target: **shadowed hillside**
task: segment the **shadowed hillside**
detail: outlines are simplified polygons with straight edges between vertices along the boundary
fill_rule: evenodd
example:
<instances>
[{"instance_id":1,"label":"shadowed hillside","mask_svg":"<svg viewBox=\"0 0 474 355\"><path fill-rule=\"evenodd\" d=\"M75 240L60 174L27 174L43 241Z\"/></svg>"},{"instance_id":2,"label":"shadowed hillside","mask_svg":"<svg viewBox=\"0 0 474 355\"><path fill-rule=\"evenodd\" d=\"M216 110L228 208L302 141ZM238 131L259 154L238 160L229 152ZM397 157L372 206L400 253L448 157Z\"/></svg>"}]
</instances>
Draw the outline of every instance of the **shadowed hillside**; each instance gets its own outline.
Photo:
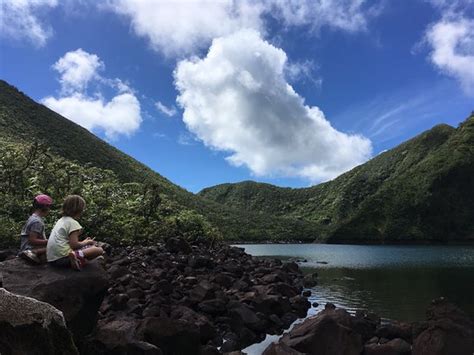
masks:
<instances>
[{"instance_id":1,"label":"shadowed hillside","mask_svg":"<svg viewBox=\"0 0 474 355\"><path fill-rule=\"evenodd\" d=\"M456 128L446 125L438 125L393 149L383 153L333 180L313 187L297 189L283 188L249 181L235 184L224 184L202 190L198 195L229 206L277 216L290 216L296 219L315 223L323 238L330 242L356 241L375 242L418 241L460 241L474 238L474 114Z\"/></svg>"},{"instance_id":2,"label":"shadowed hillside","mask_svg":"<svg viewBox=\"0 0 474 355\"><path fill-rule=\"evenodd\" d=\"M208 220L225 238L237 240L280 239L294 237L308 240L312 240L315 233L310 222L260 215L223 206L195 195L174 184L159 174L95 136L87 130L31 99L6 82L0 80L0 138L3 147L14 145L21 145L20 151L30 151L23 145L38 144L47 147L55 159L62 159L61 164L77 164L82 167L95 167L112 172L119 182L144 184L146 189L155 191L171 204L168 213L172 214L183 210L192 211ZM26 199L35 191L20 191L21 197ZM28 210L24 208L21 219ZM21 205L20 201L16 201L16 205ZM7 154L3 149L0 153Z\"/></svg>"}]
</instances>

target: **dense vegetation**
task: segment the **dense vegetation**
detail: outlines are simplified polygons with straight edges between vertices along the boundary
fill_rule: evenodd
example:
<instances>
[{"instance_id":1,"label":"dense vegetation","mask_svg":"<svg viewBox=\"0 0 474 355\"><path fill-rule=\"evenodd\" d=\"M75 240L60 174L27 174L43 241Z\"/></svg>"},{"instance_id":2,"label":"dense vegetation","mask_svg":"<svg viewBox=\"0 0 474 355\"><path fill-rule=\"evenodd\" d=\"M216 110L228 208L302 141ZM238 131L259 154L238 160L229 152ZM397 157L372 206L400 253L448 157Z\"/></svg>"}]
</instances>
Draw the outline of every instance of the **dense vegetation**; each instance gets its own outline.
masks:
<instances>
[{"instance_id":1,"label":"dense vegetation","mask_svg":"<svg viewBox=\"0 0 474 355\"><path fill-rule=\"evenodd\" d=\"M420 241L449 241L474 240L474 115L472 115L456 129L446 125L439 125L329 182L312 187L300 189L280 188L272 185L249 182L220 185L202 190L199 195L226 205L270 215L291 217L295 219L313 222L319 237L330 242L356 241L371 242Z\"/></svg>"},{"instance_id":2,"label":"dense vegetation","mask_svg":"<svg viewBox=\"0 0 474 355\"><path fill-rule=\"evenodd\" d=\"M0 197L9 202L0 209L0 244L6 245L17 239L20 227L26 218L33 195L40 192L51 193L58 203L69 193L76 192L84 195L89 205L84 222L89 232L99 237L124 242L141 241L148 238L161 238L174 233L184 233L188 235L200 235L242 240L283 239L295 235L310 241L314 234L310 223L291 219L268 216L226 207L212 201L208 201L181 188L147 167L98 138L93 134L42 105L38 104L4 81L0 81L0 157L1 165ZM153 212L146 212L147 205L157 197L160 202ZM58 214L54 213L51 219L56 218Z\"/></svg>"},{"instance_id":3,"label":"dense vegetation","mask_svg":"<svg viewBox=\"0 0 474 355\"><path fill-rule=\"evenodd\" d=\"M4 202L0 209L0 245L16 243L20 227L26 218L33 195L40 192L52 194L58 204L48 222L56 218L60 200L69 193L81 193L88 201L88 209L83 222L88 232L102 239L124 243L142 242L179 234L190 238L207 237L246 241L270 240L387 242L412 240L445 241L474 239L474 115L456 129L446 125L440 125L385 153L329 182L305 189L284 188L252 182L225 184L206 189L195 195L181 188L147 167L96 137L88 131L32 100L7 83L0 80L0 197Z\"/></svg>"},{"instance_id":4,"label":"dense vegetation","mask_svg":"<svg viewBox=\"0 0 474 355\"><path fill-rule=\"evenodd\" d=\"M128 243L135 242L146 243L152 241L156 238L179 235L189 239L204 237L211 238L220 238L220 233L202 216L177 204L160 191L157 185L134 182L130 183L121 183L114 172L89 165L83 166L56 156L46 146L37 144L21 144L0 140L0 198L2 202L0 212L0 247L8 247L18 243L18 234L30 209L33 196L39 193L48 193L56 201L47 221L49 231L59 215L62 199L69 194L80 194L87 200L87 209L81 220L87 234L109 242Z\"/></svg>"}]
</instances>

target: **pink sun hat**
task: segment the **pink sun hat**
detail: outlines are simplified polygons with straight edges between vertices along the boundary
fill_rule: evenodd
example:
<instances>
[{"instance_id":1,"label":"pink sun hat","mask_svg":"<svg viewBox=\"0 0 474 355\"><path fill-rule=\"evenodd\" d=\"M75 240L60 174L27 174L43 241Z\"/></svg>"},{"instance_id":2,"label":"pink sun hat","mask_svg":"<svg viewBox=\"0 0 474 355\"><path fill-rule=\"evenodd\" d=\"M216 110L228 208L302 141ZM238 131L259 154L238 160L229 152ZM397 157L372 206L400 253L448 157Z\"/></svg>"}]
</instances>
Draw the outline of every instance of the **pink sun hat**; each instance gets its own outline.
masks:
<instances>
[{"instance_id":1,"label":"pink sun hat","mask_svg":"<svg viewBox=\"0 0 474 355\"><path fill-rule=\"evenodd\" d=\"M38 204L49 206L52 205L53 201L53 200L50 196L43 194L39 194L41 195L37 195L34 199Z\"/></svg>"}]
</instances>

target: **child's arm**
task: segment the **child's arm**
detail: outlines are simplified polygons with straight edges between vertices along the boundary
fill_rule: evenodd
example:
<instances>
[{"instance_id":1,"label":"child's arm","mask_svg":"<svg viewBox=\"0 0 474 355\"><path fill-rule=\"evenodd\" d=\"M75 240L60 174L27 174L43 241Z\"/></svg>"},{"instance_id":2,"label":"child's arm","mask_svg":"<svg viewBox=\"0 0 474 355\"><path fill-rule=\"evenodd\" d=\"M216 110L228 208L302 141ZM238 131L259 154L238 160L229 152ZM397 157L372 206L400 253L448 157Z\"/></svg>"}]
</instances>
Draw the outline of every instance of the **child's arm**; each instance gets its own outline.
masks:
<instances>
[{"instance_id":1,"label":"child's arm","mask_svg":"<svg viewBox=\"0 0 474 355\"><path fill-rule=\"evenodd\" d=\"M79 241L79 238L82 232L81 230L79 230L72 232L69 236L69 244L72 249L75 250L79 249L87 245L95 243L92 239L88 238L87 238L83 241Z\"/></svg>"},{"instance_id":2,"label":"child's arm","mask_svg":"<svg viewBox=\"0 0 474 355\"><path fill-rule=\"evenodd\" d=\"M36 232L31 231L28 236L28 243L33 246L46 246L47 244L47 240L45 239L43 239L42 235Z\"/></svg>"}]
</instances>

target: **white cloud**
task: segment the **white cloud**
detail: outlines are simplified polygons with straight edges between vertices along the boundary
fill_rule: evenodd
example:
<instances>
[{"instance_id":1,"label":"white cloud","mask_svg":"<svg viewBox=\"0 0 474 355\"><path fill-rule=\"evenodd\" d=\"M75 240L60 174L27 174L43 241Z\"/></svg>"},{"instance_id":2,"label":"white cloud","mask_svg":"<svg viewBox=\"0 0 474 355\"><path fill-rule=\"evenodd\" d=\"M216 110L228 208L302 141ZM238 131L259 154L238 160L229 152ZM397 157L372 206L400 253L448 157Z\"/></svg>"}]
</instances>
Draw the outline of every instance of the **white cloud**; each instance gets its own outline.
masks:
<instances>
[{"instance_id":1,"label":"white cloud","mask_svg":"<svg viewBox=\"0 0 474 355\"><path fill-rule=\"evenodd\" d=\"M47 41L51 36L53 32L50 26L44 23L41 19L45 13L59 5L57 0L2 0L1 5L0 34L4 37L15 40L25 40L36 46L41 47L45 45Z\"/></svg>"},{"instance_id":2,"label":"white cloud","mask_svg":"<svg viewBox=\"0 0 474 355\"><path fill-rule=\"evenodd\" d=\"M155 106L158 110L164 114L169 117L172 117L176 115L177 113L177 109L173 106L168 107L159 101L158 100L155 104Z\"/></svg>"},{"instance_id":3,"label":"white cloud","mask_svg":"<svg viewBox=\"0 0 474 355\"><path fill-rule=\"evenodd\" d=\"M426 40L431 47L430 60L436 67L444 73L456 79L460 82L462 87L467 94L474 95L474 19L470 19L462 17L455 19L450 17L441 20L430 27L426 33Z\"/></svg>"},{"instance_id":4,"label":"white cloud","mask_svg":"<svg viewBox=\"0 0 474 355\"><path fill-rule=\"evenodd\" d=\"M53 68L61 75L59 80L65 93L82 92L87 88L87 84L93 79L97 79L99 76L98 71L104 69L104 64L97 55L86 52L80 48L76 50L68 52L53 65Z\"/></svg>"},{"instance_id":5,"label":"white cloud","mask_svg":"<svg viewBox=\"0 0 474 355\"><path fill-rule=\"evenodd\" d=\"M110 0L109 5L114 12L128 16L131 20L132 29L140 36L147 37L154 49L168 55L177 55L190 53L207 45L213 37L233 32L243 27L260 28L261 23L259 5L251 5L245 1L221 0L210 1L194 0L178 0L174 1L160 0L151 1L135 0Z\"/></svg>"},{"instance_id":6,"label":"white cloud","mask_svg":"<svg viewBox=\"0 0 474 355\"><path fill-rule=\"evenodd\" d=\"M317 31L326 26L351 32L363 31L367 29L367 23L370 18L378 15L381 11L383 7L383 0L376 5L370 5L368 0L271 0L263 2L267 4L267 11L281 20L288 26L308 26L312 29Z\"/></svg>"},{"instance_id":7,"label":"white cloud","mask_svg":"<svg viewBox=\"0 0 474 355\"><path fill-rule=\"evenodd\" d=\"M138 0L109 0L108 5L109 9L130 19L132 28L137 35L147 38L153 49L168 56L190 54L209 45L213 38L228 35L242 29L252 29L265 33L265 19L272 16L287 26L305 26L313 30L318 30L323 27L327 27L352 32L366 30L368 19L378 14L381 9L381 5L369 5L369 0L216 0L212 1L198 0L177 0L173 1L161 0L148 1Z\"/></svg>"},{"instance_id":8,"label":"white cloud","mask_svg":"<svg viewBox=\"0 0 474 355\"><path fill-rule=\"evenodd\" d=\"M133 94L127 93L117 95L107 102L100 98L94 98L75 93L70 96L57 98L51 97L47 97L43 99L43 103L48 107L87 129L92 130L99 129L103 130L109 139L114 139L121 134L130 134L136 131L139 127L142 120L141 115L140 104L137 98Z\"/></svg>"},{"instance_id":9,"label":"white cloud","mask_svg":"<svg viewBox=\"0 0 474 355\"><path fill-rule=\"evenodd\" d=\"M103 130L108 139L115 139L120 135L129 135L137 131L142 121L140 103L129 86L117 78L110 79L99 76L98 69L105 69L105 65L97 55L79 49L67 53L52 66L60 75L59 81L61 85L61 96L57 98L50 96L43 99L43 104L74 122L89 130ZM92 96L87 93L88 84L96 85L97 90L101 84L117 91L116 95L109 101L104 99L102 92L98 91Z\"/></svg>"},{"instance_id":10,"label":"white cloud","mask_svg":"<svg viewBox=\"0 0 474 355\"><path fill-rule=\"evenodd\" d=\"M456 79L461 85L466 94L470 95L474 95L474 18L471 17L474 12L474 0L426 0L430 3L441 13L441 18L436 22L429 25L426 31L422 42L416 45L414 49L419 49L420 45L427 44L430 48L429 58L433 65L443 73Z\"/></svg>"},{"instance_id":11,"label":"white cloud","mask_svg":"<svg viewBox=\"0 0 474 355\"><path fill-rule=\"evenodd\" d=\"M243 30L234 34L214 40L206 57L201 59L184 60L178 63L175 73L175 82L179 93L178 102L184 110L183 119L189 130L208 146L218 150L229 152L228 161L237 166L247 166L255 175L270 175L301 176L314 181L327 180L367 160L371 154L371 142L362 136L345 134L334 129L318 107L305 105L303 98L299 96L287 82L285 76L287 57L285 52L263 40L257 32L250 30Z\"/></svg>"}]
</instances>

